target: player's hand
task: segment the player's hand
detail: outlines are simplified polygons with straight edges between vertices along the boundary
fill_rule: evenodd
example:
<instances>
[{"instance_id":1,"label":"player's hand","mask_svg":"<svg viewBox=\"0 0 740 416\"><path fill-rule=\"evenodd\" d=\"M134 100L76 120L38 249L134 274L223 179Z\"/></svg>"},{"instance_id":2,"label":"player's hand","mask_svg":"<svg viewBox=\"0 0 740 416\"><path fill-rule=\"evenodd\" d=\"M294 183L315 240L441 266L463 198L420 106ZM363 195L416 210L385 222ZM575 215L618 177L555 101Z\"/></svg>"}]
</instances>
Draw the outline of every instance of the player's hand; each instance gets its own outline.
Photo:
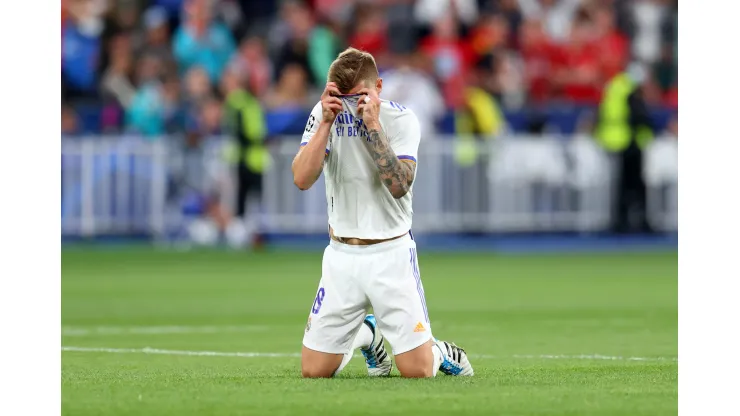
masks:
<instances>
[{"instance_id":1,"label":"player's hand","mask_svg":"<svg viewBox=\"0 0 740 416\"><path fill-rule=\"evenodd\" d=\"M328 82L321 96L322 114L322 122L333 123L336 117L343 108L341 99L336 97L341 94L339 90L334 82Z\"/></svg>"},{"instance_id":2,"label":"player's hand","mask_svg":"<svg viewBox=\"0 0 740 416\"><path fill-rule=\"evenodd\" d=\"M379 117L381 102L377 92L374 88L363 88L357 93L363 95L358 102L358 113L361 117L366 128L370 130L380 128Z\"/></svg>"}]
</instances>

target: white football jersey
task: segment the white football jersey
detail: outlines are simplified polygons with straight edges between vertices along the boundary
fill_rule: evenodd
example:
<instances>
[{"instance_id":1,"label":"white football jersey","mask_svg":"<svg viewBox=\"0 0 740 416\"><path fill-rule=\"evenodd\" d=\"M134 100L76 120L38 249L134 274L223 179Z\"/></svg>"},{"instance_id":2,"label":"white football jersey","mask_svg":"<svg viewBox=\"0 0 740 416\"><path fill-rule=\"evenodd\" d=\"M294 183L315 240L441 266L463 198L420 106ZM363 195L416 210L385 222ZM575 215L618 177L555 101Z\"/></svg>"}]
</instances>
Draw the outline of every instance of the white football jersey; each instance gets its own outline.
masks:
<instances>
[{"instance_id":1,"label":"white football jersey","mask_svg":"<svg viewBox=\"0 0 740 416\"><path fill-rule=\"evenodd\" d=\"M344 109L337 117L332 127L327 146L324 170L329 224L337 237L371 239L386 239L402 235L412 228L412 189L400 199L395 199L381 181L377 167L364 143L367 133L361 119L357 118L357 97L342 97ZM416 161L420 137L420 126L416 116L410 109L391 101L381 100L380 124L398 158ZM314 107L308 120L300 146L306 145L317 131L322 115L322 109L320 101Z\"/></svg>"}]
</instances>

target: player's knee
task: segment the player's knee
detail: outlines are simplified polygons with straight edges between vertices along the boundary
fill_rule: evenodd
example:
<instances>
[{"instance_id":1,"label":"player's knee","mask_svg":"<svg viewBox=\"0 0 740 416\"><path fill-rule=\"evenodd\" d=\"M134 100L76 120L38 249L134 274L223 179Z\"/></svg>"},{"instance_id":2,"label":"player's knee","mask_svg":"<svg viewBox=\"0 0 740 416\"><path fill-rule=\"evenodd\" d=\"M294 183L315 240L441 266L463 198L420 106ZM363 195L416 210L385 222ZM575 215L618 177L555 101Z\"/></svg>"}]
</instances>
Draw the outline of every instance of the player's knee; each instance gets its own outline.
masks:
<instances>
[{"instance_id":1,"label":"player's knee","mask_svg":"<svg viewBox=\"0 0 740 416\"><path fill-rule=\"evenodd\" d=\"M421 365L403 369L404 370L399 369L402 377L407 378L429 378L434 377L433 369L431 364L428 366L423 366Z\"/></svg>"},{"instance_id":2,"label":"player's knee","mask_svg":"<svg viewBox=\"0 0 740 416\"><path fill-rule=\"evenodd\" d=\"M302 366L302 378L332 378L334 371L304 363Z\"/></svg>"},{"instance_id":3,"label":"player's knee","mask_svg":"<svg viewBox=\"0 0 740 416\"><path fill-rule=\"evenodd\" d=\"M304 346L302 350L301 369L302 376L305 378L331 378L341 363L342 355L328 354L308 349Z\"/></svg>"}]
</instances>

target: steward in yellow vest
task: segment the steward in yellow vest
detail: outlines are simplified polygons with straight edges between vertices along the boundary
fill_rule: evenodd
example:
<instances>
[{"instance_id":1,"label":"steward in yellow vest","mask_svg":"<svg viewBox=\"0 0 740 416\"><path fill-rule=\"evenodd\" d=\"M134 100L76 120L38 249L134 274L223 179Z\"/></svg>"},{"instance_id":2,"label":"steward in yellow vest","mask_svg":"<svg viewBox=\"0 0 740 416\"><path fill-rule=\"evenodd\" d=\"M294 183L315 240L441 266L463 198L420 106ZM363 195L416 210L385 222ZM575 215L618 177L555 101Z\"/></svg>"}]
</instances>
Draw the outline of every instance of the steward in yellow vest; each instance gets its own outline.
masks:
<instances>
[{"instance_id":1,"label":"steward in yellow vest","mask_svg":"<svg viewBox=\"0 0 740 416\"><path fill-rule=\"evenodd\" d=\"M629 70L617 75L606 84L598 114L598 122L595 136L603 148L614 157L616 179L615 212L613 218L613 231L618 233L641 232L652 232L648 223L646 209L647 192L643 174L643 151L653 138L652 120L640 86L644 75L639 67L632 65Z\"/></svg>"},{"instance_id":2,"label":"steward in yellow vest","mask_svg":"<svg viewBox=\"0 0 740 416\"><path fill-rule=\"evenodd\" d=\"M237 165L237 178L238 182L236 216L243 217L246 209L247 197L261 199L263 173L268 167L271 161L270 155L264 143L267 133L264 113L259 100L242 88L232 85L231 90L226 92L225 115L225 123L230 134L235 140L227 148L225 157L231 162Z\"/></svg>"},{"instance_id":3,"label":"steward in yellow vest","mask_svg":"<svg viewBox=\"0 0 740 416\"><path fill-rule=\"evenodd\" d=\"M505 119L495 98L483 89L476 86L468 86L464 92L464 106L455 112L455 129L456 133L455 154L456 161L460 166L467 167L474 164L478 156L478 149L475 142L477 138L488 140L502 132L505 125Z\"/></svg>"},{"instance_id":4,"label":"steward in yellow vest","mask_svg":"<svg viewBox=\"0 0 740 416\"><path fill-rule=\"evenodd\" d=\"M639 90L638 86L633 77L626 73L620 73L610 80L606 85L599 109L599 122L596 136L603 148L612 153L625 151L630 145L635 145L642 149L652 140L653 135L650 118L644 101Z\"/></svg>"}]
</instances>

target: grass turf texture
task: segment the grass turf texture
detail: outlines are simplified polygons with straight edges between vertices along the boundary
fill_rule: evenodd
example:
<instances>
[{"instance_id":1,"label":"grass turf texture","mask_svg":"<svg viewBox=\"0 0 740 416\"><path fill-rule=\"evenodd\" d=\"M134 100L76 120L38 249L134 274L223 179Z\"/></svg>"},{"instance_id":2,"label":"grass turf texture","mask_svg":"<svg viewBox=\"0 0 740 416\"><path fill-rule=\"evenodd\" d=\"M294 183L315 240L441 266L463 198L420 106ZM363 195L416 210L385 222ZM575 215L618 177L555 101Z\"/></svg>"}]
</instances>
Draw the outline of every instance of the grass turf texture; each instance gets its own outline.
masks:
<instances>
[{"instance_id":1,"label":"grass turf texture","mask_svg":"<svg viewBox=\"0 0 740 416\"><path fill-rule=\"evenodd\" d=\"M362 358L356 357L338 378L329 380L301 380L298 357L257 358L64 351L62 355L62 413L66 415L361 415L461 414L500 415L654 415L677 414L677 254L552 255L548 256L420 253L420 265L435 336L456 342L468 350L477 375L473 378L455 378L442 375L430 380L407 380L399 378L368 379ZM185 253L132 250L103 251L69 250L62 253L62 346L114 348L152 348L187 351L299 353L304 327L320 277L320 253L261 253L201 252ZM644 361L541 357L545 354L575 356L583 354L650 358ZM147 328L179 326L170 331Z\"/></svg>"}]
</instances>

